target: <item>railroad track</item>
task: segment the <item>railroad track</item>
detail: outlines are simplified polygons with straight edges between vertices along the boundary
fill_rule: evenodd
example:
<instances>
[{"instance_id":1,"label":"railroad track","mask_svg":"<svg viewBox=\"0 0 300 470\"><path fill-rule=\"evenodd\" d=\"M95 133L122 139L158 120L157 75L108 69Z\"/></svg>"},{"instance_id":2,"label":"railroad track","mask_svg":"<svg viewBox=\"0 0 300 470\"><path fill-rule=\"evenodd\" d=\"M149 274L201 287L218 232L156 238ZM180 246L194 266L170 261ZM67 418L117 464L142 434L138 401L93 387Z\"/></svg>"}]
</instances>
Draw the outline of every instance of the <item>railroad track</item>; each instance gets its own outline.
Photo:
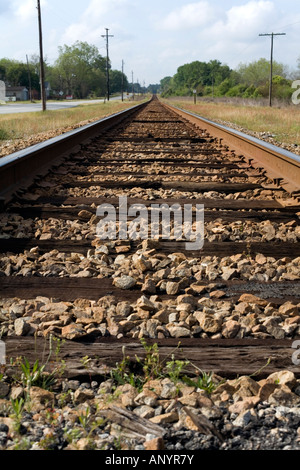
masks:
<instances>
[{"instance_id":1,"label":"railroad track","mask_svg":"<svg viewBox=\"0 0 300 470\"><path fill-rule=\"evenodd\" d=\"M0 170L2 210L0 219L1 249L0 267L1 329L9 357L25 356L32 359L45 353L45 340L52 334L65 340L61 353L67 365L66 373L69 378L86 378L87 373L81 362L82 357L88 355L93 359L92 376L97 377L123 357L124 345L130 358L144 354L139 340L144 337L150 344L157 343L163 356L167 357L179 344L178 357L193 361L199 368L228 378L260 371L259 378L285 368L299 375L299 367L292 362L293 343L300 335L299 230L299 161L268 146L258 152L257 142L241 140L187 113L164 105L155 98L147 103L63 137L2 159ZM101 220L97 208L108 203L118 211L121 197L126 197L127 209L134 206L146 209L149 219L157 209L154 204L183 207L189 204L194 208L204 206L204 246L188 249L185 236L153 240L150 234L143 240L126 239L100 240L96 235L96 228ZM128 214L128 225L135 220L134 214Z\"/></svg>"}]
</instances>

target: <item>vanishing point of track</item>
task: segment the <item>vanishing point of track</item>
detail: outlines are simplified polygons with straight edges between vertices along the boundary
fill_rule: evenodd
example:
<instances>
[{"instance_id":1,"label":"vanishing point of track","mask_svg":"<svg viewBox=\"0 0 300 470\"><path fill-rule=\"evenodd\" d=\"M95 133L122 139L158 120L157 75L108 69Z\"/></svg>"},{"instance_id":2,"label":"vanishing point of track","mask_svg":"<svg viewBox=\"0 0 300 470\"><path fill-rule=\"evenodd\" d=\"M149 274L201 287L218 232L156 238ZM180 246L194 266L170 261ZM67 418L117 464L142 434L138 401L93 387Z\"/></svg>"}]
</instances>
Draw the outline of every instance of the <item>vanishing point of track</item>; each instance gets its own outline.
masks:
<instances>
[{"instance_id":1,"label":"vanishing point of track","mask_svg":"<svg viewBox=\"0 0 300 470\"><path fill-rule=\"evenodd\" d=\"M43 352L46 337L53 334L66 339L63 349L68 377L81 377L86 373L79 360L85 355L94 358L93 369L95 376L121 358L124 344L128 355L142 354L140 339L158 343L162 354L169 354L180 343L179 357L190 359L202 369L230 377L260 370L270 358L270 365L262 374L286 368L298 375L298 369L292 362L292 343L299 337L300 325L297 311L300 302L299 275L299 162L284 154L270 157L271 149L258 149L232 135L226 137L224 129L214 129L209 122L200 122L196 117L164 105L156 98L125 113L103 121L97 126L87 126L84 131L71 134L4 159L0 171L2 210L0 217L1 240L0 295L4 311L9 299L16 299L9 308L10 318L1 316L2 338L6 341L8 355L32 357ZM135 240L101 242L96 236L97 207L106 203L118 208L119 196L128 196L128 205L143 204L151 211L151 204L193 204L203 204L205 211L205 240L202 250L185 251L185 240ZM23 318L23 332L16 334L13 320ZM131 277L132 285L121 285L124 278ZM277 157L282 164L274 163Z\"/></svg>"}]
</instances>

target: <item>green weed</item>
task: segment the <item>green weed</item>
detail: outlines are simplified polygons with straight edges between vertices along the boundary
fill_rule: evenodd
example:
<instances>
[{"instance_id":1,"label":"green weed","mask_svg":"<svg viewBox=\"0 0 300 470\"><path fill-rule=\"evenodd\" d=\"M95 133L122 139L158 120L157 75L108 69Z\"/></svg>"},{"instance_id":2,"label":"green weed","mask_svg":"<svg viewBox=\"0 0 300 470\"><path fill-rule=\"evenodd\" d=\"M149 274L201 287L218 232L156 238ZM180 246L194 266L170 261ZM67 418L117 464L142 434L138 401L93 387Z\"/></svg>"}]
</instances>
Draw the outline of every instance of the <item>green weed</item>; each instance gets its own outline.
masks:
<instances>
[{"instance_id":1,"label":"green weed","mask_svg":"<svg viewBox=\"0 0 300 470\"><path fill-rule=\"evenodd\" d=\"M192 379L187 376L182 377L182 381L185 383L189 386L195 387L195 388L203 390L209 394L210 394L215 390L216 386L215 382L213 380L213 374L204 372L202 372L199 376L194 379Z\"/></svg>"}]
</instances>

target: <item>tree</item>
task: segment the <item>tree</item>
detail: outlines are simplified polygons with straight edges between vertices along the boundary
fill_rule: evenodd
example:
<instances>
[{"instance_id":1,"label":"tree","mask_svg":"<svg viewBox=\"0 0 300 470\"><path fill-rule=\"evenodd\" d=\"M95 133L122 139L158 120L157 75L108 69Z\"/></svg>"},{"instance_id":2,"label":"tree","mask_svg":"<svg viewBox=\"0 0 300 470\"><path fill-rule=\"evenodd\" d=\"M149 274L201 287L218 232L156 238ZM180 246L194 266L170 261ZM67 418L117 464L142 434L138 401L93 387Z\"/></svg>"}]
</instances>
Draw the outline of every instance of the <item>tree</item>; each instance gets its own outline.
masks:
<instances>
[{"instance_id":1,"label":"tree","mask_svg":"<svg viewBox=\"0 0 300 470\"><path fill-rule=\"evenodd\" d=\"M0 59L0 79L5 81L7 86L23 86L29 88L30 81L32 88L39 89L39 76L35 69L34 65L30 63L28 66L24 63L8 59Z\"/></svg>"},{"instance_id":2,"label":"tree","mask_svg":"<svg viewBox=\"0 0 300 470\"><path fill-rule=\"evenodd\" d=\"M153 94L157 94L159 93L161 88L159 84L150 84L147 89L148 92L153 95Z\"/></svg>"},{"instance_id":3,"label":"tree","mask_svg":"<svg viewBox=\"0 0 300 470\"><path fill-rule=\"evenodd\" d=\"M225 65L224 65L219 61L215 60L211 60L208 64L208 70L209 72L207 78L208 83L204 83L204 85L210 85L211 81L213 84L217 86L221 84L224 80L229 79L234 80L233 76L232 75L232 71L229 66Z\"/></svg>"},{"instance_id":4,"label":"tree","mask_svg":"<svg viewBox=\"0 0 300 470\"><path fill-rule=\"evenodd\" d=\"M5 66L0 63L0 80L3 81L5 80L6 74L6 70Z\"/></svg>"},{"instance_id":5,"label":"tree","mask_svg":"<svg viewBox=\"0 0 300 470\"><path fill-rule=\"evenodd\" d=\"M177 73L173 77L172 81L166 81L164 85L172 83L172 93L179 95L192 94L194 89L196 89L198 94L202 94L206 86L218 85L227 78L229 77L232 71L227 65L222 65L222 63L216 60L212 60L208 63L197 61L181 66L177 69Z\"/></svg>"},{"instance_id":6,"label":"tree","mask_svg":"<svg viewBox=\"0 0 300 470\"><path fill-rule=\"evenodd\" d=\"M105 79L106 61L100 54L96 46L90 45L86 42L81 42L77 41L74 45L70 46L65 45L59 48L59 56L55 64L56 71L55 74L57 80L59 80L67 95L71 94L78 98L86 98L93 90L98 96L105 94L106 78Z\"/></svg>"},{"instance_id":7,"label":"tree","mask_svg":"<svg viewBox=\"0 0 300 470\"><path fill-rule=\"evenodd\" d=\"M213 96L234 96L246 98L252 98L267 97L269 92L270 68L269 60L263 59L247 64L240 64L237 70L231 70L229 66L223 64L217 60L212 60L208 63L197 61L178 67L177 72L173 77L166 77L162 79L160 83L163 96L179 95L177 96L191 95L195 89L198 95ZM285 65L273 61L273 86L274 96L280 99L289 99L292 92L291 83L288 79L290 75ZM300 57L299 59L299 70L300 68Z\"/></svg>"},{"instance_id":8,"label":"tree","mask_svg":"<svg viewBox=\"0 0 300 470\"><path fill-rule=\"evenodd\" d=\"M245 83L249 85L253 85L256 87L262 86L269 82L270 78L270 62L263 58L262 58L257 61L255 61L249 64L240 64L237 71L240 76L240 82ZM274 75L285 76L285 66L275 61L273 63L273 71Z\"/></svg>"},{"instance_id":9,"label":"tree","mask_svg":"<svg viewBox=\"0 0 300 470\"><path fill-rule=\"evenodd\" d=\"M171 76L166 76L168 77L164 77L160 82L160 88L163 95L166 96L172 93L172 80L173 80Z\"/></svg>"},{"instance_id":10,"label":"tree","mask_svg":"<svg viewBox=\"0 0 300 470\"><path fill-rule=\"evenodd\" d=\"M122 91L122 83L123 85L123 91L127 90L129 85L128 81L127 76L120 71L116 70L111 70L110 73L110 89L111 93L117 93Z\"/></svg>"}]
</instances>

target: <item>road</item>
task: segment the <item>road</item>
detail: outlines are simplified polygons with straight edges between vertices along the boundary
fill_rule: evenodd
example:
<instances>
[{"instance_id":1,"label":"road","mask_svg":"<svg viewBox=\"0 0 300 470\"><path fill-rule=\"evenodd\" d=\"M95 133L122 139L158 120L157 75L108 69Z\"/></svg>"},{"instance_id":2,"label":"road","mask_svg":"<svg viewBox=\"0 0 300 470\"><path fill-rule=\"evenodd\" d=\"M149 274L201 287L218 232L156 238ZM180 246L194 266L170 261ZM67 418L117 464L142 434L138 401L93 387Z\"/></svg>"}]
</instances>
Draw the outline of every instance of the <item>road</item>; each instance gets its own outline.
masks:
<instances>
[{"instance_id":1,"label":"road","mask_svg":"<svg viewBox=\"0 0 300 470\"><path fill-rule=\"evenodd\" d=\"M7 114L26 113L37 112L42 111L42 103L19 103L11 103L3 105L0 105L0 114ZM92 104L103 103L103 99L99 100L86 100L65 102L52 102L50 101L46 103L47 110L53 110L66 109L76 107L83 104ZM116 100L121 99L121 95L116 97L111 97L110 100Z\"/></svg>"}]
</instances>

